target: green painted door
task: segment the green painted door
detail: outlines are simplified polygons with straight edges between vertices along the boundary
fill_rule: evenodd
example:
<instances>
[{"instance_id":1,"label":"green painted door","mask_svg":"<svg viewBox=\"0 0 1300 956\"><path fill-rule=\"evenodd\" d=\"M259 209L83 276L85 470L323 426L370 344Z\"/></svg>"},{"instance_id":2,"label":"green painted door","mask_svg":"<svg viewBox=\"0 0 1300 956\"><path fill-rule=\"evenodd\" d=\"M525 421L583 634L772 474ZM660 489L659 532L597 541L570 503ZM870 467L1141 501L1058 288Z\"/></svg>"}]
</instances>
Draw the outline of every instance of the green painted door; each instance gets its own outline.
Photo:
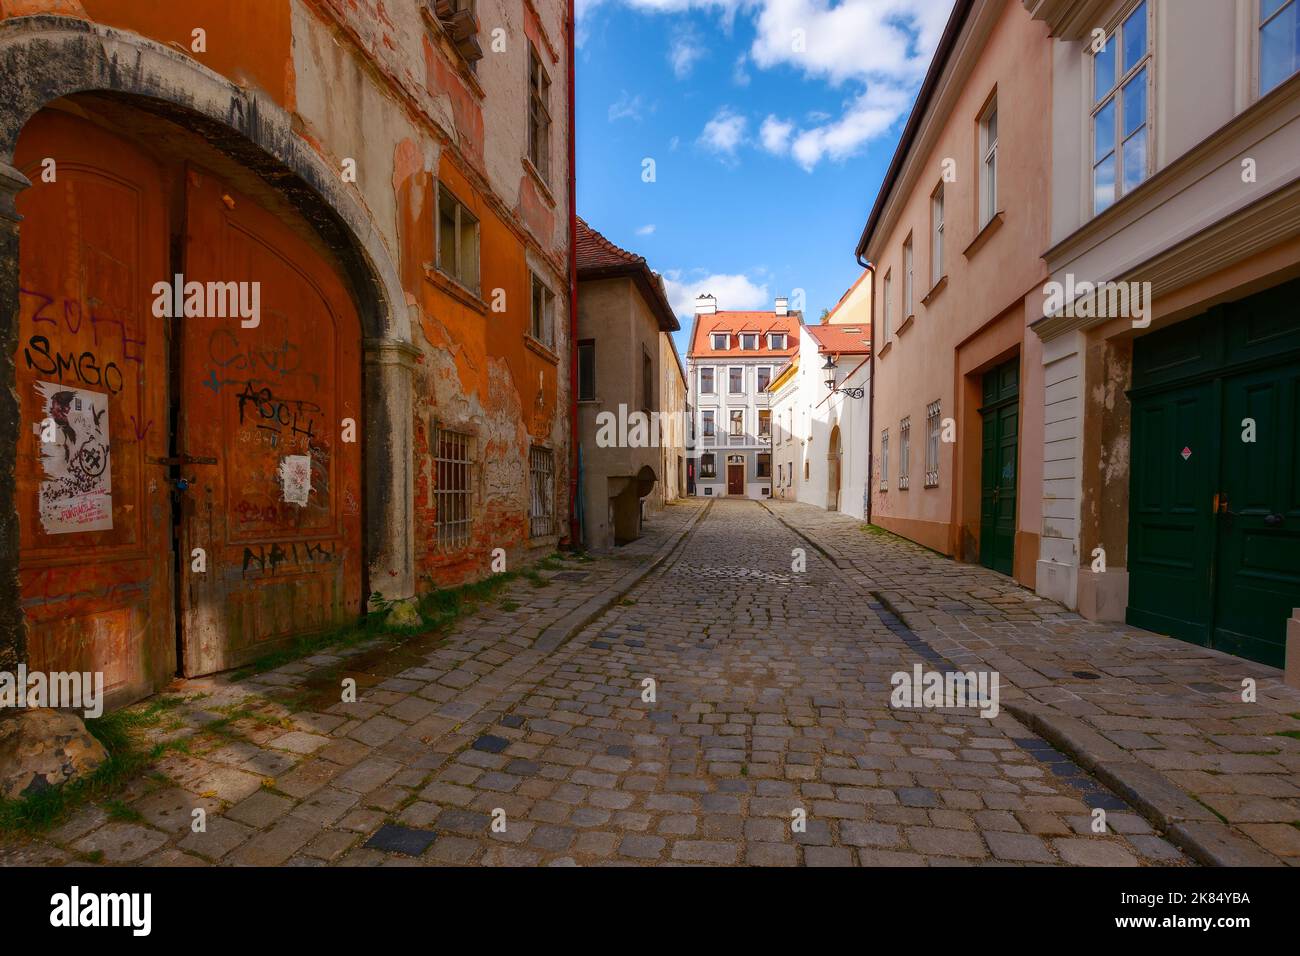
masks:
<instances>
[{"instance_id":1,"label":"green painted door","mask_svg":"<svg viewBox=\"0 0 1300 956\"><path fill-rule=\"evenodd\" d=\"M1007 575L1013 572L1016 517L1018 450L1018 401L1019 359L1015 358L987 373L983 376L982 438L980 564Z\"/></svg>"},{"instance_id":2,"label":"green painted door","mask_svg":"<svg viewBox=\"0 0 1300 956\"><path fill-rule=\"evenodd\" d=\"M1278 667L1283 663L1286 621L1300 604L1300 315L1294 306L1300 295L1300 280L1294 280L1136 340L1134 347L1129 543L1129 603L1128 622Z\"/></svg>"},{"instance_id":3,"label":"green painted door","mask_svg":"<svg viewBox=\"0 0 1300 956\"><path fill-rule=\"evenodd\" d=\"M1284 662L1285 622L1300 602L1300 363L1236 376L1224 381L1222 496L1219 516L1218 561L1213 646L1225 651L1279 666Z\"/></svg>"},{"instance_id":4,"label":"green painted door","mask_svg":"<svg viewBox=\"0 0 1300 956\"><path fill-rule=\"evenodd\" d=\"M1132 412L1130 515L1130 586L1128 622L1209 647L1213 599L1212 595L1214 519L1213 504L1218 467L1216 392L1212 384L1200 384L1133 399Z\"/></svg>"}]
</instances>

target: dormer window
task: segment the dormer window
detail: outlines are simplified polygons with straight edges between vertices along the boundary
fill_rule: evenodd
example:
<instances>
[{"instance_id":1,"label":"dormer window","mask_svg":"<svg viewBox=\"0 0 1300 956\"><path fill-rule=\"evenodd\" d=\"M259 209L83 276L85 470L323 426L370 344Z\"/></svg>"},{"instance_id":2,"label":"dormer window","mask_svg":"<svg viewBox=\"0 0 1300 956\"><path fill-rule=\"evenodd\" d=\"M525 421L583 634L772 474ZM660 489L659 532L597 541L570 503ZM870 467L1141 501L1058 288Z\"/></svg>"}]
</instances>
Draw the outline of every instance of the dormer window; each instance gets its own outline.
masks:
<instances>
[{"instance_id":1,"label":"dormer window","mask_svg":"<svg viewBox=\"0 0 1300 956\"><path fill-rule=\"evenodd\" d=\"M722 351L729 349L729 339L730 337L728 333L712 333L712 348L716 351Z\"/></svg>"},{"instance_id":2,"label":"dormer window","mask_svg":"<svg viewBox=\"0 0 1300 956\"><path fill-rule=\"evenodd\" d=\"M758 347L758 335L755 333L746 333L741 335L741 346L743 350L756 350Z\"/></svg>"},{"instance_id":3,"label":"dormer window","mask_svg":"<svg viewBox=\"0 0 1300 956\"><path fill-rule=\"evenodd\" d=\"M784 350L786 347L787 337L785 333L771 333L769 336L769 348L773 350Z\"/></svg>"}]
</instances>

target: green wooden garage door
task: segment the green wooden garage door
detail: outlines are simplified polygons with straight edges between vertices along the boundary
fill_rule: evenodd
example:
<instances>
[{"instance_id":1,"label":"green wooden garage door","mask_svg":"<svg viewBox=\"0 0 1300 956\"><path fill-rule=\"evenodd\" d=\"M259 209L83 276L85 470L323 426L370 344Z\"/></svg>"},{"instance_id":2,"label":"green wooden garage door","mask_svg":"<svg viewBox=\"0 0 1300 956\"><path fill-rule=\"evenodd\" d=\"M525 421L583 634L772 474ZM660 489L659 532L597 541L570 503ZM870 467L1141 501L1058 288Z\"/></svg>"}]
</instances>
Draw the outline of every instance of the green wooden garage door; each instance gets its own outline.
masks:
<instances>
[{"instance_id":1,"label":"green wooden garage door","mask_svg":"<svg viewBox=\"0 0 1300 956\"><path fill-rule=\"evenodd\" d=\"M1131 623L1276 666L1283 664L1286 621L1300 604L1300 282L1291 282L1137 340L1134 351L1128 619Z\"/></svg>"}]
</instances>

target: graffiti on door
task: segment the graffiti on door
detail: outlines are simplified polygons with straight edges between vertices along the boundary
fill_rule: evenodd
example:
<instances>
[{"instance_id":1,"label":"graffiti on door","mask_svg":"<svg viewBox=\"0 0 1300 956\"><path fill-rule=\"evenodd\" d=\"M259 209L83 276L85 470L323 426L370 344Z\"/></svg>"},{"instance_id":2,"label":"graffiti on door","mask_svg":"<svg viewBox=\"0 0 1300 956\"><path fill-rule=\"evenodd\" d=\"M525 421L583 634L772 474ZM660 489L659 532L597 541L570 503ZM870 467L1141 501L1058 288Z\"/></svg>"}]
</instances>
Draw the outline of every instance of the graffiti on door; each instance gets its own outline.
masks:
<instances>
[{"instance_id":1,"label":"graffiti on door","mask_svg":"<svg viewBox=\"0 0 1300 956\"><path fill-rule=\"evenodd\" d=\"M43 527L48 535L112 529L112 509L108 398L106 394L65 387L61 383L34 382L41 401L42 420L35 426L41 441L41 459L45 478L39 487L39 515Z\"/></svg>"}]
</instances>

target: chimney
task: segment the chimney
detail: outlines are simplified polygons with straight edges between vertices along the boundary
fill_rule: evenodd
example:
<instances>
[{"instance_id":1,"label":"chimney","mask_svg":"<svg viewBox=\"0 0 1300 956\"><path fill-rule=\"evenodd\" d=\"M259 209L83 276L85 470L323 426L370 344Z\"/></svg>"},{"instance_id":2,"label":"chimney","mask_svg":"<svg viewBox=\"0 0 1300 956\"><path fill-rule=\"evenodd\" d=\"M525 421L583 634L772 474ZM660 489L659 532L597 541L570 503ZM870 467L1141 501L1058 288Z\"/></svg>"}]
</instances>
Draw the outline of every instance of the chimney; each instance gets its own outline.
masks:
<instances>
[{"instance_id":1,"label":"chimney","mask_svg":"<svg viewBox=\"0 0 1300 956\"><path fill-rule=\"evenodd\" d=\"M775 314L782 317L787 316L789 312L789 301L787 297L777 297L775 301Z\"/></svg>"},{"instance_id":2,"label":"chimney","mask_svg":"<svg viewBox=\"0 0 1300 956\"><path fill-rule=\"evenodd\" d=\"M717 313L717 301L715 297L710 294L701 294L697 299L695 305L695 315L712 315Z\"/></svg>"}]
</instances>

